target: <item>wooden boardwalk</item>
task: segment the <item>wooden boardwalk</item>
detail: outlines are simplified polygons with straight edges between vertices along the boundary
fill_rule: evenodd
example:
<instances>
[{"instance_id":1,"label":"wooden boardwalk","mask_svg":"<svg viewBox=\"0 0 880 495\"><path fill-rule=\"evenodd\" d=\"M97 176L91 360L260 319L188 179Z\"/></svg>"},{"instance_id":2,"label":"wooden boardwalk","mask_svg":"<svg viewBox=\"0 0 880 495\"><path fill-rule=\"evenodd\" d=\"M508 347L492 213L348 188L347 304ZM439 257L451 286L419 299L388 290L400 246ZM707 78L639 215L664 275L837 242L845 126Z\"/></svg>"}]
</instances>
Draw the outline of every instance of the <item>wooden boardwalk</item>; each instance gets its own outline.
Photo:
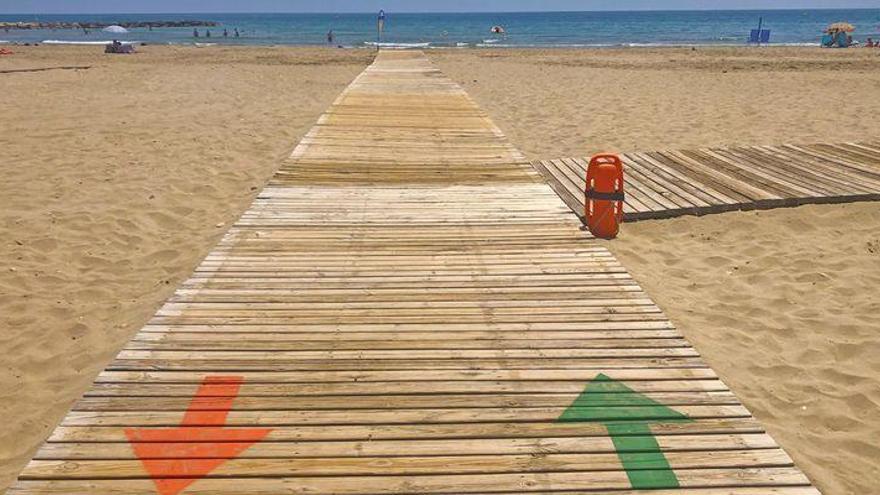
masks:
<instances>
[{"instance_id":1,"label":"wooden boardwalk","mask_svg":"<svg viewBox=\"0 0 880 495\"><path fill-rule=\"evenodd\" d=\"M714 213L737 210L760 209L816 203L831 203L880 200L880 142L834 144L755 146L623 154L627 200L624 207L625 221ZM567 158L532 162L569 207L581 217L584 211L584 183L588 159Z\"/></svg>"},{"instance_id":2,"label":"wooden boardwalk","mask_svg":"<svg viewBox=\"0 0 880 495\"><path fill-rule=\"evenodd\" d=\"M633 494L633 488L665 488L658 495L817 495L817 491L610 253L582 231L578 220L460 87L435 70L420 52L382 52L336 101L254 203L195 272L101 374L28 465L10 494L122 495L141 494L263 495L272 494Z\"/></svg>"}]
</instances>

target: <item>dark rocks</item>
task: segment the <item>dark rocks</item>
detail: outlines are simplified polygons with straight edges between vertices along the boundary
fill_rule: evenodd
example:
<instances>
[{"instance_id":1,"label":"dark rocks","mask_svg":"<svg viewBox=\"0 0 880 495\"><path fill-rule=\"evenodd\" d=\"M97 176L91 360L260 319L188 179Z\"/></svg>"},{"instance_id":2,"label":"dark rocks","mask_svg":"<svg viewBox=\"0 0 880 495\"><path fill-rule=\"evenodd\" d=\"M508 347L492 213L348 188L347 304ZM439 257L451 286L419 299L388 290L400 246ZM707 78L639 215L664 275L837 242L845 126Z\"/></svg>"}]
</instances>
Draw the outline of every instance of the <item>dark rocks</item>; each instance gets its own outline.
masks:
<instances>
[{"instance_id":1,"label":"dark rocks","mask_svg":"<svg viewBox=\"0 0 880 495\"><path fill-rule=\"evenodd\" d=\"M0 22L0 29L21 29L25 30L38 29L101 29L113 25L117 25L127 29L138 28L180 28L203 27L211 27L218 26L219 22L211 21L185 20L183 21L150 21L128 22L105 23L93 22Z\"/></svg>"}]
</instances>

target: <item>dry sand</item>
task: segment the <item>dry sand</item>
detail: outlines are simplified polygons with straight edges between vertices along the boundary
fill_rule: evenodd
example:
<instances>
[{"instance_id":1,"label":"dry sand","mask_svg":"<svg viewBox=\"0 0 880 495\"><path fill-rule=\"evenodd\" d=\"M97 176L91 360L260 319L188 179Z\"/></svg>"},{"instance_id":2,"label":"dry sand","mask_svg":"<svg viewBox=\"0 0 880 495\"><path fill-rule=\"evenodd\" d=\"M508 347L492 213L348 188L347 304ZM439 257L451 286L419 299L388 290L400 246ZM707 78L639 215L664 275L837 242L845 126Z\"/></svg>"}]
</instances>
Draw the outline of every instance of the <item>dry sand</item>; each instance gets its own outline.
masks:
<instances>
[{"instance_id":1,"label":"dry sand","mask_svg":"<svg viewBox=\"0 0 880 495\"><path fill-rule=\"evenodd\" d=\"M877 493L880 477L880 202L843 205L827 205L643 222L625 225L620 238L607 244L710 363L826 495ZM580 156L602 150L628 151L731 144L762 144L880 139L880 50L771 49L698 49L573 51L559 50L477 51L431 54L442 70L463 84L519 147L533 158Z\"/></svg>"},{"instance_id":2,"label":"dry sand","mask_svg":"<svg viewBox=\"0 0 880 495\"><path fill-rule=\"evenodd\" d=\"M880 114L880 49L829 50L804 48L728 48L672 49L434 51L429 54L445 73L460 83L491 115L520 149L532 158L579 156L607 150L649 150L679 147L807 141L832 142L880 134L876 116Z\"/></svg>"},{"instance_id":3,"label":"dry sand","mask_svg":"<svg viewBox=\"0 0 880 495\"><path fill-rule=\"evenodd\" d=\"M315 119L370 59L370 51L251 48L241 49L148 47L136 56L103 56L96 48L15 48L17 55L0 59L0 69L91 64L92 69L1 74L4 104L0 132L0 199L0 340L5 351L0 376L0 491L100 370L205 255ZM880 282L880 205L867 203L732 214L629 224L620 239L608 244L826 495L871 493L880 482L880 385L877 287ZM704 145L845 140L880 134L873 118L880 109L880 51L758 50L443 51L430 53L444 71L462 83L528 155L546 158L586 154L600 149L637 150Z\"/></svg>"},{"instance_id":4,"label":"dry sand","mask_svg":"<svg viewBox=\"0 0 880 495\"><path fill-rule=\"evenodd\" d=\"M814 205L795 208L643 222L625 226L621 238L607 244L697 349L825 495L875 493L880 483L880 266L880 203L860 203L843 205Z\"/></svg>"},{"instance_id":5,"label":"dry sand","mask_svg":"<svg viewBox=\"0 0 880 495\"><path fill-rule=\"evenodd\" d=\"M197 265L322 112L372 58L369 51L251 48L243 49L146 47L134 56L105 56L99 47L11 47L17 55L0 58L0 70L91 64L91 69L0 74L3 104L0 132L0 336L3 351L0 386L0 492L11 482L35 449L107 363Z\"/></svg>"}]
</instances>

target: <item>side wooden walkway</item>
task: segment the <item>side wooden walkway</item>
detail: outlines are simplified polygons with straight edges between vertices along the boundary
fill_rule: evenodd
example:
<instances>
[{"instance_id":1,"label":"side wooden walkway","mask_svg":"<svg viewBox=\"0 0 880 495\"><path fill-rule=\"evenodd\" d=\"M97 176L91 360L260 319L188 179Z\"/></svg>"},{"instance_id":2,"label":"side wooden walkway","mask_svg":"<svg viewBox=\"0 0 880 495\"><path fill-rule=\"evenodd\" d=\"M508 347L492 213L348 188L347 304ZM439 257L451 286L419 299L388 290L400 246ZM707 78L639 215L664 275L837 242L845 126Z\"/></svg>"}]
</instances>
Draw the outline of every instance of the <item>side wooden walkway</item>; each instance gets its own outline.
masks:
<instances>
[{"instance_id":1,"label":"side wooden walkway","mask_svg":"<svg viewBox=\"0 0 880 495\"><path fill-rule=\"evenodd\" d=\"M622 154L625 170L625 219L630 221L686 215L699 215L737 210L762 209L816 203L833 203L880 200L880 142L833 144L756 146ZM584 211L584 184L588 158L564 158L553 160L533 162L533 166L540 172L569 207L580 217Z\"/></svg>"},{"instance_id":2,"label":"side wooden walkway","mask_svg":"<svg viewBox=\"0 0 880 495\"><path fill-rule=\"evenodd\" d=\"M657 495L817 495L817 491L611 254L583 232L577 219L461 88L439 73L420 52L382 52L334 103L254 203L195 272L98 377L93 387L72 409L21 475L9 494L123 495L372 494L633 494L636 488L657 488Z\"/></svg>"}]
</instances>

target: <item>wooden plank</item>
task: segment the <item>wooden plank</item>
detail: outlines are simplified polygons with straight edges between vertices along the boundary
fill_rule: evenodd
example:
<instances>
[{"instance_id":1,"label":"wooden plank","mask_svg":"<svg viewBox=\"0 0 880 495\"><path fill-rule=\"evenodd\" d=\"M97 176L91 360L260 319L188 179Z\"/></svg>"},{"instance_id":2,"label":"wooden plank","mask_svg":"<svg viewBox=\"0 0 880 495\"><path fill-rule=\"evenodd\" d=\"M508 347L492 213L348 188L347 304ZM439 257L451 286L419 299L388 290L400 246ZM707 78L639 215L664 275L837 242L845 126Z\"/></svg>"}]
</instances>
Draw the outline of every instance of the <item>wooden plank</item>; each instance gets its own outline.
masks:
<instances>
[{"instance_id":1,"label":"wooden plank","mask_svg":"<svg viewBox=\"0 0 880 495\"><path fill-rule=\"evenodd\" d=\"M561 413L560 407L547 408L468 408L361 410L357 416L346 410L260 411L237 411L230 414L227 420L227 426L264 426L268 427L289 426L387 425L485 423L504 422L512 424L556 421ZM172 427L180 425L181 415L179 411L75 411L68 414L62 422L61 426ZM693 420L750 418L750 413L743 406L680 406L675 409ZM614 413L620 411L608 411L609 416L617 417Z\"/></svg>"},{"instance_id":2,"label":"wooden plank","mask_svg":"<svg viewBox=\"0 0 880 495\"><path fill-rule=\"evenodd\" d=\"M289 383L293 384L316 383L326 384L351 382L358 383L405 381L414 382L427 381L499 381L572 380L586 382L595 377L595 370L581 370L537 369L525 370L491 369L487 370L434 370L429 374L419 371L396 371L382 370L367 372L354 372L338 370L327 370L311 372L288 371L278 372L240 372L246 383ZM200 384L203 377L201 373L181 371L165 371L144 372L104 371L96 378L96 384L113 383L147 384L152 383L173 384L177 383ZM700 380L717 378L714 372L707 368L647 368L610 370L605 374L614 379L624 381L661 380Z\"/></svg>"},{"instance_id":3,"label":"wooden plank","mask_svg":"<svg viewBox=\"0 0 880 495\"><path fill-rule=\"evenodd\" d=\"M321 458L237 459L226 463L213 473L211 477L319 476L362 475L422 475L448 470L450 474L530 472L583 472L620 470L620 461L615 453L587 455L550 453L539 457L528 455L470 455L421 457L415 456L397 457ZM91 460L71 464L64 461L37 461L22 473L22 479L42 480L55 479L131 479L144 478L143 466L136 460ZM667 459L674 469L750 468L790 467L793 463L783 451L775 450L753 450L674 452L666 453ZM173 468L166 468L153 475L173 477L177 474ZM635 466L653 467L650 463L636 461Z\"/></svg>"},{"instance_id":4,"label":"wooden plank","mask_svg":"<svg viewBox=\"0 0 880 495\"><path fill-rule=\"evenodd\" d=\"M485 438L606 437L608 429L597 423L531 422L510 423L506 422L462 422L460 423L352 425L337 425L330 428L322 426L276 426L266 437L266 441L328 441L349 440L353 441L439 439L452 439L477 441ZM677 423L659 423L652 426L652 431L656 436L677 435L734 434L759 434L765 431L754 418L709 418ZM111 426L61 426L55 430L49 439L49 443L106 443L113 442L124 443L128 440L123 428ZM189 441L209 443L217 438L210 430L202 430L198 436Z\"/></svg>"},{"instance_id":5,"label":"wooden plank","mask_svg":"<svg viewBox=\"0 0 880 495\"><path fill-rule=\"evenodd\" d=\"M474 381L461 380L457 381L392 381L365 383L354 382L346 383L323 383L307 384L299 383L243 384L237 397L292 397L335 396L374 396L430 394L460 395L475 394L525 394L537 396L544 394L578 394L584 389L582 380L541 381L537 380L525 381ZM85 396L90 397L192 397L197 390L193 385L172 383L101 383L95 385ZM718 380L684 380L680 381L664 380L650 381L622 381L627 387L640 393L727 392L727 387ZM217 397L226 397L222 392L215 392ZM395 394L389 394L389 390L393 390ZM726 395L719 398L730 398Z\"/></svg>"},{"instance_id":6,"label":"wooden plank","mask_svg":"<svg viewBox=\"0 0 880 495\"><path fill-rule=\"evenodd\" d=\"M559 407L561 412L578 397L580 390L572 394L558 393L482 393L478 404L474 404L474 393L446 394L430 390L431 386L425 386L425 392L406 395L393 394L377 395L269 396L238 396L234 410L287 410L360 409L379 410L383 409L442 408L518 408ZM164 411L211 410L221 410L227 403L226 397L208 397L200 401L196 410L191 403L192 396L139 396L134 389L130 396L102 396L90 395L79 400L71 409L77 411L139 411L160 410ZM682 392L642 392L644 396L661 403L672 406L685 405L737 405L735 397L729 392L686 391ZM597 398L608 404L608 409L627 407L632 398L627 394L596 394Z\"/></svg>"},{"instance_id":7,"label":"wooden plank","mask_svg":"<svg viewBox=\"0 0 880 495\"><path fill-rule=\"evenodd\" d=\"M300 442L266 441L256 444L237 457L241 459L336 458L359 457L390 457L472 455L494 456L515 455L532 455L539 452L590 454L615 454L619 449L608 436L577 437L513 438L484 438L479 441L464 442L459 439L426 439L358 441L322 441ZM777 445L764 433L754 434L711 434L655 436L663 452L692 451L696 450L713 451L778 449ZM35 456L35 460L71 460L76 461L125 459L138 460L128 442L114 443L85 443L46 443ZM198 442L181 443L181 448L197 448ZM635 436L633 440L645 440Z\"/></svg>"},{"instance_id":8,"label":"wooden plank","mask_svg":"<svg viewBox=\"0 0 880 495\"><path fill-rule=\"evenodd\" d=\"M527 493L550 489L567 490L587 490L594 493L604 490L628 490L631 484L623 471L600 471L596 472L560 472L487 474L454 475L445 473L419 476L313 477L279 478L210 478L199 481L197 489L190 489L189 493L206 495L286 493L291 494L331 493L338 494L485 493ZM796 468L727 468L723 469L684 469L676 471L682 488L702 488L715 487L727 489L740 486L747 488L781 486L804 487L810 483ZM70 495L90 495L95 493L118 494L154 494L153 482L149 480L89 480L86 484L79 480L23 480L8 493L12 495L27 493L64 493Z\"/></svg>"}]
</instances>

